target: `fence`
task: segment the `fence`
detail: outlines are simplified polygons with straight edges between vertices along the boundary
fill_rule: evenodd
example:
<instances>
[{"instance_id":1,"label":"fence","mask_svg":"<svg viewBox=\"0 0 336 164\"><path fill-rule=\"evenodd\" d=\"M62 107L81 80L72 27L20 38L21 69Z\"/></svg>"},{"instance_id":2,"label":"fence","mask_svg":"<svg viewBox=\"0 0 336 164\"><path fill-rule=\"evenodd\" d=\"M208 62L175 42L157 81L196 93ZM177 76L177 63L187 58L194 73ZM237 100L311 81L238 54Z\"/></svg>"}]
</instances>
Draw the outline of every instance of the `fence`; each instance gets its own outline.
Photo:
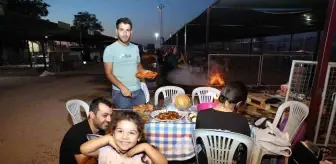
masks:
<instances>
[{"instance_id":1,"label":"fence","mask_svg":"<svg viewBox=\"0 0 336 164\"><path fill-rule=\"evenodd\" d=\"M335 149L336 147L336 125L334 121L335 117L336 109L336 63L329 62L323 91L321 103L319 111L318 120L315 129L314 144L318 146L326 146L332 148L330 159L336 159ZM289 89L286 96L286 101L291 100L297 100L301 101L305 98L309 102L311 95L312 91L313 79L316 74L316 70L317 61L305 61L293 60L291 70L288 86Z\"/></svg>"},{"instance_id":2,"label":"fence","mask_svg":"<svg viewBox=\"0 0 336 164\"><path fill-rule=\"evenodd\" d=\"M248 85L253 86L279 86L288 82L293 59L294 60L312 60L312 55L305 55L295 53L297 54L264 54L260 55L252 54L209 54L207 67L208 71L208 76L212 75L211 74L211 70L216 69L213 67L221 66L221 72L224 72L226 76L226 80L238 80L243 82Z\"/></svg>"},{"instance_id":3,"label":"fence","mask_svg":"<svg viewBox=\"0 0 336 164\"><path fill-rule=\"evenodd\" d=\"M247 85L258 85L259 80L260 82L260 77L258 73L261 69L261 55L256 55L234 54L210 54L208 58L208 76L209 76L214 72L219 72L224 74L225 80L226 81L231 81L238 80L243 82Z\"/></svg>"},{"instance_id":4,"label":"fence","mask_svg":"<svg viewBox=\"0 0 336 164\"><path fill-rule=\"evenodd\" d=\"M331 148L331 159L336 159L336 150L335 152L336 146L336 124L335 120L336 106L336 63L332 62L330 62L327 69L327 73L323 91L319 114L314 138L314 143L318 146L326 146Z\"/></svg>"},{"instance_id":5,"label":"fence","mask_svg":"<svg viewBox=\"0 0 336 164\"><path fill-rule=\"evenodd\" d=\"M310 55L294 54L262 54L262 59L260 77L260 85L263 86L280 86L278 85L284 84L288 82L292 64L292 61L297 60L306 60L310 61L312 60L312 56Z\"/></svg>"},{"instance_id":6,"label":"fence","mask_svg":"<svg viewBox=\"0 0 336 164\"><path fill-rule=\"evenodd\" d=\"M293 60L288 83L288 91L286 95L285 101L292 100L310 99L311 95L313 82L316 71L315 70L317 63L316 61L305 61Z\"/></svg>"}]
</instances>

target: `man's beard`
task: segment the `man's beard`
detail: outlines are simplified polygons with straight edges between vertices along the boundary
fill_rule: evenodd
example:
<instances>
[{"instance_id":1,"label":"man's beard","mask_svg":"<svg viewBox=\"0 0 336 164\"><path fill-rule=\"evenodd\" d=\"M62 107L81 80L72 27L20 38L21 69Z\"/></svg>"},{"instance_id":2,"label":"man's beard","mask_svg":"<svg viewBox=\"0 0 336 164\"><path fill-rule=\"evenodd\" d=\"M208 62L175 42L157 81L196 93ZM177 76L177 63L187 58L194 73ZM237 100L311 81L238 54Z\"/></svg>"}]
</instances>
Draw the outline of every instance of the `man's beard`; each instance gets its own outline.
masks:
<instances>
[{"instance_id":1,"label":"man's beard","mask_svg":"<svg viewBox=\"0 0 336 164\"><path fill-rule=\"evenodd\" d=\"M130 36L126 41L122 40L122 39L118 34L118 40L125 44L128 44L130 40Z\"/></svg>"},{"instance_id":2,"label":"man's beard","mask_svg":"<svg viewBox=\"0 0 336 164\"><path fill-rule=\"evenodd\" d=\"M94 123L95 128L96 128L101 131L105 131L108 127L107 125L107 127L103 126L105 123L106 122L101 123L95 122L97 123Z\"/></svg>"}]
</instances>

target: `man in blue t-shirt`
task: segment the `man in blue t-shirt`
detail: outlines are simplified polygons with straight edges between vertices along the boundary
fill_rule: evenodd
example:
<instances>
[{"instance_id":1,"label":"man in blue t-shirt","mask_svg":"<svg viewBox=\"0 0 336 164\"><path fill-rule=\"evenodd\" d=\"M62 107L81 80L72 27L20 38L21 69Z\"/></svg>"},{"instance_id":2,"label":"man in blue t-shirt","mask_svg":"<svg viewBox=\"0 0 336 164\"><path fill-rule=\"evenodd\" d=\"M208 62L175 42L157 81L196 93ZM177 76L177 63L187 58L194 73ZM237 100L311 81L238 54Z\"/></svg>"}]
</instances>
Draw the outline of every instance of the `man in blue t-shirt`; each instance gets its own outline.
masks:
<instances>
[{"instance_id":1,"label":"man in blue t-shirt","mask_svg":"<svg viewBox=\"0 0 336 164\"><path fill-rule=\"evenodd\" d=\"M132 31L132 21L128 18L119 18L116 23L116 33L119 40L110 45L105 48L103 57L106 77L113 83L112 90L112 100L116 107L122 109L132 109L132 107L136 105L145 104L146 100L144 93L141 88L140 81L136 76L137 71L144 71L140 61L139 50L138 46L131 43L130 42Z\"/></svg>"}]
</instances>

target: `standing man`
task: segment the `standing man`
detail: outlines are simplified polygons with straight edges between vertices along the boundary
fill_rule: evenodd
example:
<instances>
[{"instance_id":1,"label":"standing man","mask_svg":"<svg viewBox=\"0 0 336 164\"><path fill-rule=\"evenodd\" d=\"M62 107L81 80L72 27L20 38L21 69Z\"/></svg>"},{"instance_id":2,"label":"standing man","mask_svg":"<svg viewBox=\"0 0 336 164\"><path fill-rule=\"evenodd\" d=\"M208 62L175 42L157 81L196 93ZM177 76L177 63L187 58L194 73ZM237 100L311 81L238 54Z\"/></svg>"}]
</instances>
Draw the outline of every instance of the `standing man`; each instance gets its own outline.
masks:
<instances>
[{"instance_id":1,"label":"standing man","mask_svg":"<svg viewBox=\"0 0 336 164\"><path fill-rule=\"evenodd\" d=\"M80 150L80 146L87 141L87 134L94 134L105 135L105 131L108 127L108 125L111 121L111 116L113 111L111 102L103 98L96 98L91 102L89 110L89 115L87 119L77 124L72 126L65 135L63 139L60 147L60 151L59 164L89 164L97 162L95 158L91 158L81 154Z\"/></svg>"},{"instance_id":2,"label":"standing man","mask_svg":"<svg viewBox=\"0 0 336 164\"><path fill-rule=\"evenodd\" d=\"M132 109L132 107L136 105L145 104L146 101L144 93L141 88L140 81L136 76L137 71L144 71L144 70L140 62L139 47L129 42L132 34L132 21L128 18L119 18L116 23L116 33L119 40L110 45L105 48L104 54L103 58L104 62L105 73L107 77L112 83L112 100L116 107L122 109Z\"/></svg>"}]
</instances>

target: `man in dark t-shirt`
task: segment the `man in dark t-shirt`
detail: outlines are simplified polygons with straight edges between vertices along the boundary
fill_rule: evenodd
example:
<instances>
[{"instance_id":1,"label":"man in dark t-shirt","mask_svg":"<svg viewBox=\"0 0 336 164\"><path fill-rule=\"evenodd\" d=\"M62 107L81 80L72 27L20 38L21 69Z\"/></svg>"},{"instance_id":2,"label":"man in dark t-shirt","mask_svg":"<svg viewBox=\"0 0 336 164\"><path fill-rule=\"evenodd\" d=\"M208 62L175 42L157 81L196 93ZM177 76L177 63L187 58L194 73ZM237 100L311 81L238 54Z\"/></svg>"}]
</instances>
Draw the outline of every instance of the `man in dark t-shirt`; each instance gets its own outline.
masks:
<instances>
[{"instance_id":1,"label":"man in dark t-shirt","mask_svg":"<svg viewBox=\"0 0 336 164\"><path fill-rule=\"evenodd\" d=\"M65 135L62 141L60 148L60 152L59 163L62 164L73 164L82 163L80 164L91 163L97 159L87 157L80 152L80 147L84 142L88 141L86 135L89 134L95 134L104 135L105 131L108 127L109 122L111 122L111 116L113 111L111 103L107 100L103 98L97 98L92 101L90 106L90 110L89 115L87 119L71 127Z\"/></svg>"}]
</instances>

